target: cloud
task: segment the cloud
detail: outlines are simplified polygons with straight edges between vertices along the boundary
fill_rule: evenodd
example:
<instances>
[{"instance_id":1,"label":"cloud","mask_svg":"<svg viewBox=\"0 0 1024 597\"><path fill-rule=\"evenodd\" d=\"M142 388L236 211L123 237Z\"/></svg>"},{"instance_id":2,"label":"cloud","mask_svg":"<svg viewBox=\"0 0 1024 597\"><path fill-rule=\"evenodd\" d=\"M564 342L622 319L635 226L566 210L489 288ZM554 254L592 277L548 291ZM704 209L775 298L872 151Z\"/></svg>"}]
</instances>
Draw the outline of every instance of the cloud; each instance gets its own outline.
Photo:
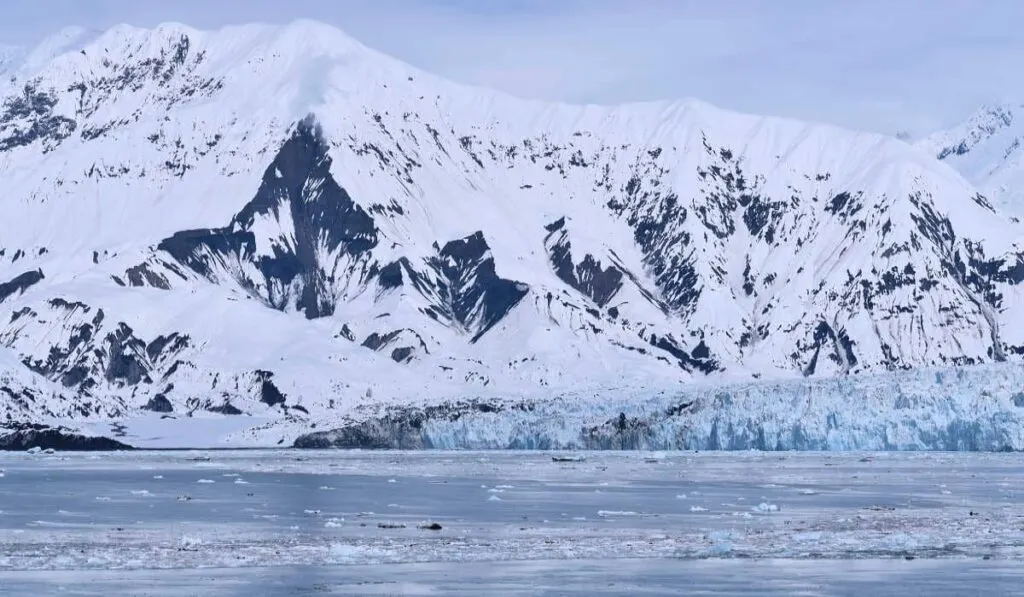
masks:
<instances>
[{"instance_id":1,"label":"cloud","mask_svg":"<svg viewBox=\"0 0 1024 597\"><path fill-rule=\"evenodd\" d=\"M322 0L178 0L172 3L131 0L38 0L7 8L0 35L17 42L72 24L103 28L122 21L147 26L171 20L206 28L247 21L285 22L298 18L313 18L337 25L365 44L430 71L467 83L496 87L520 96L564 101L600 103L697 97L727 108L831 122L868 130L924 132L956 123L984 102L1024 98L1024 78L1019 76L1019 61L1024 52L1024 3L1013 0L844 0L840 2L817 0L717 0L365 0L330 2Z\"/></svg>"}]
</instances>

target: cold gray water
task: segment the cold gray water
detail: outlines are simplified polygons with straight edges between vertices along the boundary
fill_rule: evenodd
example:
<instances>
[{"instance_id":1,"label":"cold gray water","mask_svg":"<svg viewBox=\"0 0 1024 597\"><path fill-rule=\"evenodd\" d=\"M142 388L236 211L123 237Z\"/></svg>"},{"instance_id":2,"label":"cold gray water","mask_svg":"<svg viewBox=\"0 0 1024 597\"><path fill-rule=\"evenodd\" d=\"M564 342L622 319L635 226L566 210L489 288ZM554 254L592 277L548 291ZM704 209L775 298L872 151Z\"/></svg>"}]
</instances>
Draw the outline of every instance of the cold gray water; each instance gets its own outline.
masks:
<instances>
[{"instance_id":1,"label":"cold gray water","mask_svg":"<svg viewBox=\"0 0 1024 597\"><path fill-rule=\"evenodd\" d=\"M489 594L542 595L735 594L750 595L989 595L1014 594L1024 579L1024 468L1019 455L944 453L574 453L583 460L560 462L541 452L361 452L241 451L237 452L146 452L90 454L0 454L0 586L5 594L128 595L484 595Z\"/></svg>"}]
</instances>

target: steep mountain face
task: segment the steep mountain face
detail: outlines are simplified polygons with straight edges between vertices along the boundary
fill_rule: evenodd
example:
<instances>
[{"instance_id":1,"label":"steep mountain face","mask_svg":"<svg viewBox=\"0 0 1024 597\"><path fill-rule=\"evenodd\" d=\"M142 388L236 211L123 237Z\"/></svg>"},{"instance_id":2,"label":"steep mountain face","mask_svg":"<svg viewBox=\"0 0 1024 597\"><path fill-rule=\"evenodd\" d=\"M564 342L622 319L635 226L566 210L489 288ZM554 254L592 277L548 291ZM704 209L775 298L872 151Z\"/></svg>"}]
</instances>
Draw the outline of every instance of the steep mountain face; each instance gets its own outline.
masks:
<instances>
[{"instance_id":1,"label":"steep mountain face","mask_svg":"<svg viewBox=\"0 0 1024 597\"><path fill-rule=\"evenodd\" d=\"M696 381L836 375L1014 360L1024 353L1024 329L1018 324L1024 266L1019 227L952 170L894 139L785 120L734 114L694 101L604 108L541 104L451 84L374 53L329 27L301 21L286 27L240 27L205 33L170 24L151 30L118 27L47 60L22 63L0 87L0 169L6 184L0 223L0 344L19 405L10 419L224 416L269 421L265 433L323 426L359 407L492 397L661 391ZM48 392L44 410L24 398Z\"/></svg>"},{"instance_id":2,"label":"steep mountain face","mask_svg":"<svg viewBox=\"0 0 1024 597\"><path fill-rule=\"evenodd\" d=\"M938 132L916 143L920 148L952 166L996 204L1012 215L1019 215L1024 207L1024 106L1008 104L983 107L963 123L951 129Z\"/></svg>"}]
</instances>

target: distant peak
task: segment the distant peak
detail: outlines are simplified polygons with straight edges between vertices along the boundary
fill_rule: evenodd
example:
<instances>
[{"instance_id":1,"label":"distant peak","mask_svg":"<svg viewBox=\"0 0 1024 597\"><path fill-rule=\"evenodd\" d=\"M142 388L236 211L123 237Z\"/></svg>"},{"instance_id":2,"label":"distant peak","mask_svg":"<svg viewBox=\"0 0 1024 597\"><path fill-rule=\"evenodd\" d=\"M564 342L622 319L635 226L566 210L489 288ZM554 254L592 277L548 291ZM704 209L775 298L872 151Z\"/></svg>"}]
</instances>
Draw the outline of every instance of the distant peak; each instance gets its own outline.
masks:
<instances>
[{"instance_id":1,"label":"distant peak","mask_svg":"<svg viewBox=\"0 0 1024 597\"><path fill-rule=\"evenodd\" d=\"M32 72L42 68L59 55L80 50L101 35L100 31L77 26L72 26L64 28L53 34L46 37L26 54L24 60L20 66L23 71Z\"/></svg>"},{"instance_id":2,"label":"distant peak","mask_svg":"<svg viewBox=\"0 0 1024 597\"><path fill-rule=\"evenodd\" d=\"M952 157L961 156L972 152L974 148L1002 135L1014 125L1015 115L1021 111L1022 106L1010 102L984 104L964 121L958 125L925 138L916 143L920 147L932 153L940 160Z\"/></svg>"},{"instance_id":3,"label":"distant peak","mask_svg":"<svg viewBox=\"0 0 1024 597\"><path fill-rule=\"evenodd\" d=\"M99 33L94 29L89 29L79 26L67 26L50 35L46 36L38 45L40 46L47 45L56 45L58 44L72 42L88 35Z\"/></svg>"},{"instance_id":4,"label":"distant peak","mask_svg":"<svg viewBox=\"0 0 1024 597\"><path fill-rule=\"evenodd\" d=\"M158 37L199 36L215 38L230 38L236 41L255 41L259 39L269 40L285 38L303 45L330 43L328 44L363 47L356 40L339 29L329 24L309 19L299 19L285 24L253 23L228 25L215 29L198 29L180 22L164 22L149 28L122 23L108 28L102 35L104 39L145 36L154 36Z\"/></svg>"},{"instance_id":5,"label":"distant peak","mask_svg":"<svg viewBox=\"0 0 1024 597\"><path fill-rule=\"evenodd\" d=\"M285 25L281 28L292 31L295 31L340 37L349 37L338 27L319 21L311 19L296 19Z\"/></svg>"},{"instance_id":6,"label":"distant peak","mask_svg":"<svg viewBox=\"0 0 1024 597\"><path fill-rule=\"evenodd\" d=\"M971 121L982 123L994 123L1003 126L1008 126L1012 124L1014 117L1014 110L1020 108L1011 104L985 104L972 116Z\"/></svg>"}]
</instances>

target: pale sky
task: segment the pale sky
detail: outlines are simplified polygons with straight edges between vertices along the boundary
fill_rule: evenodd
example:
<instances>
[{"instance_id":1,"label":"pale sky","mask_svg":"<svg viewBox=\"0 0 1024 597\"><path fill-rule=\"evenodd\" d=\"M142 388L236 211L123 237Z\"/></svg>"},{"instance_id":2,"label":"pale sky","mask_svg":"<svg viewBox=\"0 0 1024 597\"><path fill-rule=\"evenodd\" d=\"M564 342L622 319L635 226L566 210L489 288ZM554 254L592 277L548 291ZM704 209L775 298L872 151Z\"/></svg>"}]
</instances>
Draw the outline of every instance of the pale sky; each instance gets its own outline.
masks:
<instances>
[{"instance_id":1,"label":"pale sky","mask_svg":"<svg viewBox=\"0 0 1024 597\"><path fill-rule=\"evenodd\" d=\"M331 23L368 46L457 81L494 87L525 97L591 103L695 97L729 109L823 121L889 133L907 129L919 134L960 122L983 103L1024 100L1024 1L1014 0L6 0L0 30L0 42L27 46L69 24L101 29L123 22L144 27L175 20L202 29L247 22L285 23L302 17Z\"/></svg>"}]
</instances>

